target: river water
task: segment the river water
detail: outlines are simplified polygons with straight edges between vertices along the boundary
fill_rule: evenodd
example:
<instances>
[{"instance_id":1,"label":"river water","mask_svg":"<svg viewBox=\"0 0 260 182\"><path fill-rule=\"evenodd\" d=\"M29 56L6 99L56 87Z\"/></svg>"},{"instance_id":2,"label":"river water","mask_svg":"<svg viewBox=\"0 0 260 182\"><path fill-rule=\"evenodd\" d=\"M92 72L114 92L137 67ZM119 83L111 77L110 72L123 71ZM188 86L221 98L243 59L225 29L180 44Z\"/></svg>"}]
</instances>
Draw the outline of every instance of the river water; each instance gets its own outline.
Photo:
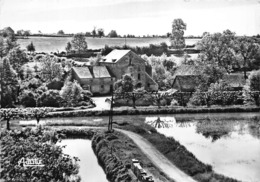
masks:
<instances>
[{"instance_id":1,"label":"river water","mask_svg":"<svg viewBox=\"0 0 260 182\"><path fill-rule=\"evenodd\" d=\"M205 118L201 117L185 119L186 118L176 118L177 122L173 116L163 116L159 118L162 120L172 124L170 128L157 128L157 131L169 137L172 137L177 140L198 158L202 162L212 165L215 172L247 182L260 182L260 122L253 119L245 118L243 119L231 114L227 117L223 117L219 118L213 115ZM154 121L158 117L147 117L145 121ZM178 119L183 120L178 123Z\"/></svg>"},{"instance_id":2,"label":"river water","mask_svg":"<svg viewBox=\"0 0 260 182\"><path fill-rule=\"evenodd\" d=\"M204 114L192 114L150 115L142 115L114 116L113 118L114 122L126 122L138 123L155 121L159 117L161 121L169 124L169 128L157 128L157 131L169 137L173 137L183 145L201 161L208 164L212 165L214 171L221 174L246 182L260 182L260 113L206 113ZM100 123L108 121L108 117L77 117L73 118L57 118L47 119L44 121L53 122L57 121L61 122L68 123L100 122ZM80 144L75 144L73 150L83 151Z\"/></svg>"},{"instance_id":3,"label":"river water","mask_svg":"<svg viewBox=\"0 0 260 182\"><path fill-rule=\"evenodd\" d=\"M108 182L108 181L105 174L103 170L99 165L96 157L92 149L91 144L91 140L83 139L65 139L64 141L63 139L59 145L66 145L66 146L63 150L63 152L69 155L74 157L78 157L80 159L79 164L80 168L79 169L79 174L81 177L81 182Z\"/></svg>"}]
</instances>

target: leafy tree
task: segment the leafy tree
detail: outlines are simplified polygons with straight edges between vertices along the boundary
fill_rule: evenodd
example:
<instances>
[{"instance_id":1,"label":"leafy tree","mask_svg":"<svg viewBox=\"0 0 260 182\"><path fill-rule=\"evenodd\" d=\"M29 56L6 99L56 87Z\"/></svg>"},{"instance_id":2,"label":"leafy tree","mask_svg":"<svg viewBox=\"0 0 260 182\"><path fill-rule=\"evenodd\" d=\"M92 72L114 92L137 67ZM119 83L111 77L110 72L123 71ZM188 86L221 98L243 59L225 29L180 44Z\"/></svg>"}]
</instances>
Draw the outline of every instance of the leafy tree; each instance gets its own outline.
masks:
<instances>
[{"instance_id":1,"label":"leafy tree","mask_svg":"<svg viewBox=\"0 0 260 182\"><path fill-rule=\"evenodd\" d=\"M93 38L96 37L97 33L96 32L96 27L94 27L94 28L91 33L92 33Z\"/></svg>"},{"instance_id":2,"label":"leafy tree","mask_svg":"<svg viewBox=\"0 0 260 182\"><path fill-rule=\"evenodd\" d=\"M158 85L161 90L164 86L165 88L165 82L164 82L166 78L166 71L163 65L162 64L158 64L154 66L153 65L152 76L152 77L154 80Z\"/></svg>"},{"instance_id":3,"label":"leafy tree","mask_svg":"<svg viewBox=\"0 0 260 182\"><path fill-rule=\"evenodd\" d=\"M73 158L68 155L64 154L61 146L55 144L60 141L61 134L55 131L26 128L19 131L15 130L7 132L8 131L1 132L1 143L2 147L1 160L1 178L5 181L56 181L79 182L80 178L78 175L79 167L77 163L78 158ZM23 158L28 159L34 159L36 158L42 161L43 167L27 167L23 166L24 164L18 162Z\"/></svg>"},{"instance_id":4,"label":"leafy tree","mask_svg":"<svg viewBox=\"0 0 260 182\"><path fill-rule=\"evenodd\" d=\"M100 28L97 30L97 33L100 38L104 36L104 29Z\"/></svg>"},{"instance_id":5,"label":"leafy tree","mask_svg":"<svg viewBox=\"0 0 260 182\"><path fill-rule=\"evenodd\" d=\"M3 97L1 101L1 107L13 107L15 100L16 102L17 94L17 84L18 86L17 74L10 64L9 59L5 57L3 60L3 69L1 70L1 74L0 74L2 82L1 83L2 95Z\"/></svg>"},{"instance_id":6,"label":"leafy tree","mask_svg":"<svg viewBox=\"0 0 260 182\"><path fill-rule=\"evenodd\" d=\"M2 121L6 120L6 126L7 130L10 130L10 120L13 119L17 118L20 113L19 111L20 111L19 109L15 108L16 109L12 108L8 108L10 109L0 109L0 117L1 121L4 120Z\"/></svg>"},{"instance_id":7,"label":"leafy tree","mask_svg":"<svg viewBox=\"0 0 260 182\"><path fill-rule=\"evenodd\" d=\"M28 45L27 46L27 51L29 51L31 53L35 51L35 45L34 47L33 42L32 42Z\"/></svg>"},{"instance_id":8,"label":"leafy tree","mask_svg":"<svg viewBox=\"0 0 260 182\"><path fill-rule=\"evenodd\" d=\"M27 114L31 116L29 117L35 118L37 122L37 126L39 123L41 118L43 118L47 116L47 115L51 110L47 108L30 108L28 109L27 110Z\"/></svg>"},{"instance_id":9,"label":"leafy tree","mask_svg":"<svg viewBox=\"0 0 260 182\"><path fill-rule=\"evenodd\" d=\"M85 35L87 37L91 37L91 32L86 32Z\"/></svg>"},{"instance_id":10,"label":"leafy tree","mask_svg":"<svg viewBox=\"0 0 260 182\"><path fill-rule=\"evenodd\" d=\"M39 106L44 107L59 107L61 102L62 102L62 99L60 95L58 90L47 90L47 91L40 95L39 100L38 98Z\"/></svg>"},{"instance_id":11,"label":"leafy tree","mask_svg":"<svg viewBox=\"0 0 260 182\"><path fill-rule=\"evenodd\" d=\"M70 42L67 42L66 48L64 49L68 52L67 53L71 52L72 48L72 46Z\"/></svg>"},{"instance_id":12,"label":"leafy tree","mask_svg":"<svg viewBox=\"0 0 260 182\"><path fill-rule=\"evenodd\" d=\"M202 91L207 91L209 87L212 83L216 83L217 82L224 77L225 70L217 65L213 65L207 64L209 65L204 65L202 68L200 76L200 84L199 86Z\"/></svg>"},{"instance_id":13,"label":"leafy tree","mask_svg":"<svg viewBox=\"0 0 260 182\"><path fill-rule=\"evenodd\" d=\"M176 49L181 49L185 47L184 31L186 30L186 24L184 23L182 19L174 19L173 23L172 24L172 28L171 43L172 47Z\"/></svg>"},{"instance_id":14,"label":"leafy tree","mask_svg":"<svg viewBox=\"0 0 260 182\"><path fill-rule=\"evenodd\" d=\"M65 34L63 30L60 30L56 33L59 35L64 35Z\"/></svg>"},{"instance_id":15,"label":"leafy tree","mask_svg":"<svg viewBox=\"0 0 260 182\"><path fill-rule=\"evenodd\" d=\"M250 81L248 82L249 88L249 92L246 93L250 96L249 97L253 98L254 101L257 106L259 106L260 104L260 70L256 71L255 71L251 73L248 80Z\"/></svg>"},{"instance_id":16,"label":"leafy tree","mask_svg":"<svg viewBox=\"0 0 260 182\"><path fill-rule=\"evenodd\" d=\"M87 51L88 46L87 45L86 39L84 34L80 33L76 34L73 37L72 42L71 40L72 45L77 52L80 53L86 51Z\"/></svg>"},{"instance_id":17,"label":"leafy tree","mask_svg":"<svg viewBox=\"0 0 260 182\"><path fill-rule=\"evenodd\" d=\"M23 36L24 34L24 30L17 30L17 35L19 36Z\"/></svg>"},{"instance_id":18,"label":"leafy tree","mask_svg":"<svg viewBox=\"0 0 260 182\"><path fill-rule=\"evenodd\" d=\"M216 65L225 68L227 72L230 72L230 66L233 66L236 62L234 49L235 41L235 33L234 33L229 30L226 30L222 33L217 33L213 34L205 33L202 39L197 44L198 48L202 51L201 52L199 56L199 60L205 64Z\"/></svg>"},{"instance_id":19,"label":"leafy tree","mask_svg":"<svg viewBox=\"0 0 260 182\"><path fill-rule=\"evenodd\" d=\"M122 79L118 80L114 85L116 94L117 93L123 93L132 92L134 89L134 84L135 86L134 82L135 82L133 78L133 77L130 76L126 74L127 75L124 75Z\"/></svg>"},{"instance_id":20,"label":"leafy tree","mask_svg":"<svg viewBox=\"0 0 260 182\"><path fill-rule=\"evenodd\" d=\"M116 31L115 30L111 30L109 34L107 35L111 38L119 37L118 36L118 35Z\"/></svg>"},{"instance_id":21,"label":"leafy tree","mask_svg":"<svg viewBox=\"0 0 260 182\"><path fill-rule=\"evenodd\" d=\"M19 98L20 104L21 104L26 107L36 107L37 99L37 94L32 90L26 90L28 89L24 90L20 93Z\"/></svg>"},{"instance_id":22,"label":"leafy tree","mask_svg":"<svg viewBox=\"0 0 260 182\"><path fill-rule=\"evenodd\" d=\"M16 48L11 49L8 54L7 57L9 59L10 63L14 69L15 69L17 73L20 72L21 68L24 64L29 62L29 60L25 52L18 47L14 47Z\"/></svg>"},{"instance_id":23,"label":"leafy tree","mask_svg":"<svg viewBox=\"0 0 260 182\"><path fill-rule=\"evenodd\" d=\"M56 57L51 57L48 55L44 57L43 57L41 61L41 67L42 65L41 72L41 78L46 81L49 82L50 82L55 79L60 80L62 79L63 71L63 69L60 63L58 63L58 61Z\"/></svg>"},{"instance_id":24,"label":"leafy tree","mask_svg":"<svg viewBox=\"0 0 260 182\"><path fill-rule=\"evenodd\" d=\"M36 75L35 70L28 65L26 64L22 66L20 70L20 77L22 80L31 79L35 77Z\"/></svg>"},{"instance_id":25,"label":"leafy tree","mask_svg":"<svg viewBox=\"0 0 260 182\"><path fill-rule=\"evenodd\" d=\"M31 35L31 32L29 30L25 30L24 32L24 36L29 37L27 36Z\"/></svg>"},{"instance_id":26,"label":"leafy tree","mask_svg":"<svg viewBox=\"0 0 260 182\"><path fill-rule=\"evenodd\" d=\"M241 66L243 67L244 75L245 80L247 78L247 74L246 73L248 68L250 67L252 62L256 59L256 54L257 56L258 51L260 51L260 47L258 43L257 43L255 39L244 36L242 37L238 37L236 41L235 49L237 53L241 56L242 60Z\"/></svg>"},{"instance_id":27,"label":"leafy tree","mask_svg":"<svg viewBox=\"0 0 260 182\"><path fill-rule=\"evenodd\" d=\"M16 47L18 47L18 45L16 41L16 39L14 35L9 35L11 36L4 37L0 36L0 57L2 58L6 56L9 52L12 49Z\"/></svg>"},{"instance_id":28,"label":"leafy tree","mask_svg":"<svg viewBox=\"0 0 260 182\"><path fill-rule=\"evenodd\" d=\"M75 80L74 82L69 82L69 81L65 83L60 92L60 94L64 102L63 104L70 107L73 106L77 106L78 103L83 100L83 96L82 94L83 90L79 83Z\"/></svg>"},{"instance_id":29,"label":"leafy tree","mask_svg":"<svg viewBox=\"0 0 260 182\"><path fill-rule=\"evenodd\" d=\"M256 71L255 71L250 74L249 79L249 86L251 91L260 91L260 70Z\"/></svg>"}]
</instances>

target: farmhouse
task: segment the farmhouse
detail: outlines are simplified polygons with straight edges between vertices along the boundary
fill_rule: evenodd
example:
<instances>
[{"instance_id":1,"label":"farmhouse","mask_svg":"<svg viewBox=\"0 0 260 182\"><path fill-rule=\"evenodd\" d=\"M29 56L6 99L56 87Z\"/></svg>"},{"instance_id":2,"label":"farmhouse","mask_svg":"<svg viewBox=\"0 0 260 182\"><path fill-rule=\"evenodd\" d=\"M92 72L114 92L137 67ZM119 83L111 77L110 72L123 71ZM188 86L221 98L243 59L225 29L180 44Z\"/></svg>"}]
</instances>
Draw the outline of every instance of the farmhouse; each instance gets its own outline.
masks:
<instances>
[{"instance_id":1,"label":"farmhouse","mask_svg":"<svg viewBox=\"0 0 260 182\"><path fill-rule=\"evenodd\" d=\"M87 67L74 67L72 68L72 72L73 78L77 80L83 88L84 89L89 90L94 94L107 94L111 92L112 91L112 87L115 80L116 79L112 77L105 66L91 66Z\"/></svg>"},{"instance_id":2,"label":"farmhouse","mask_svg":"<svg viewBox=\"0 0 260 182\"><path fill-rule=\"evenodd\" d=\"M126 74L131 75L135 80L138 87L144 87L145 90L157 91L158 89L158 85L152 78L152 74L150 70L149 72L148 66L145 60L144 60L139 56L130 50L113 50L112 52L107 55L104 59L99 62L100 65L105 66L107 67L109 71L113 74L116 80L120 79Z\"/></svg>"},{"instance_id":3,"label":"farmhouse","mask_svg":"<svg viewBox=\"0 0 260 182\"><path fill-rule=\"evenodd\" d=\"M197 66L189 65L180 65L176 71L175 70L174 79L172 84L172 88L182 92L194 92L196 87L197 86L198 86L200 79L200 70Z\"/></svg>"},{"instance_id":4,"label":"farmhouse","mask_svg":"<svg viewBox=\"0 0 260 182\"><path fill-rule=\"evenodd\" d=\"M140 57L130 50L114 50L110 53L99 62L99 66L77 67L72 67L72 74L73 78L77 80L81 85L85 89L90 90L94 94L107 94L111 93L113 88L113 84L115 81L123 78L123 75L127 74L132 76L135 79L137 87L143 87L147 90L156 91L158 90L158 86L156 82L152 78L152 74L145 60Z\"/></svg>"},{"instance_id":5,"label":"farmhouse","mask_svg":"<svg viewBox=\"0 0 260 182\"><path fill-rule=\"evenodd\" d=\"M242 90L245 84L246 84L246 80L244 79L244 75L240 73L235 73L237 74L228 74L224 75L223 80L224 81L228 84L233 88L233 90L237 91Z\"/></svg>"},{"instance_id":6,"label":"farmhouse","mask_svg":"<svg viewBox=\"0 0 260 182\"><path fill-rule=\"evenodd\" d=\"M200 68L196 66L186 65L181 65L175 72L174 76L174 80L172 84L172 88L182 92L194 92L197 85L198 86L200 82ZM223 81L229 85L235 91L242 90L244 85L246 84L246 80L244 78L243 74L239 73L233 73L231 74L225 74L222 79Z\"/></svg>"}]
</instances>

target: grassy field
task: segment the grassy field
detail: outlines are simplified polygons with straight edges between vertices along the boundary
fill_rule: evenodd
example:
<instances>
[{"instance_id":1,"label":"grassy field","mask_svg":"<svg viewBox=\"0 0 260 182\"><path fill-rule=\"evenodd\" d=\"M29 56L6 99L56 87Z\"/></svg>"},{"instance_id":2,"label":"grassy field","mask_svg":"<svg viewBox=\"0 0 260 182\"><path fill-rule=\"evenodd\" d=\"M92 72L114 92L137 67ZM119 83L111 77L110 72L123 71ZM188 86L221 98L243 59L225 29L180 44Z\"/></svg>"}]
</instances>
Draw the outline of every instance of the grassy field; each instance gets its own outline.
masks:
<instances>
[{"instance_id":1,"label":"grassy field","mask_svg":"<svg viewBox=\"0 0 260 182\"><path fill-rule=\"evenodd\" d=\"M159 44L162 42L166 42L170 46L170 42L168 38L127 38L126 40L123 38L91 38L87 37L86 40L88 44L88 48L91 49L99 49L104 48L105 45L114 46L122 46L126 44L129 46L137 46L141 47L145 46L149 46L149 44ZM36 50L36 52L55 52L60 51L58 52L65 51L66 43L72 40L72 37L30 37L27 39L18 39L18 44L20 44L21 48L26 49L26 46L32 42L35 46ZM186 39L186 44L190 45L194 44L199 40L197 39Z\"/></svg>"}]
</instances>

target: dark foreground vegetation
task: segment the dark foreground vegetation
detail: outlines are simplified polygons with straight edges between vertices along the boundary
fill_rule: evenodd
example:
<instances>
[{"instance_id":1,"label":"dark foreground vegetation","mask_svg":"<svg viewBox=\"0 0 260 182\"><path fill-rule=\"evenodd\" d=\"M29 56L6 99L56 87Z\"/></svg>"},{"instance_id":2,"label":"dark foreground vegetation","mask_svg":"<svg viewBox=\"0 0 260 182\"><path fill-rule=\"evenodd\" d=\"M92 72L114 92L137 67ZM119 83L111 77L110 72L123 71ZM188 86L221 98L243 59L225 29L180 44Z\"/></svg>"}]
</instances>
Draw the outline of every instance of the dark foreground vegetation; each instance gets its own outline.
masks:
<instances>
[{"instance_id":1,"label":"dark foreground vegetation","mask_svg":"<svg viewBox=\"0 0 260 182\"><path fill-rule=\"evenodd\" d=\"M78 173L79 166L76 164L77 158L73 158L69 156L62 153L62 147L55 145L59 140L61 133L55 132L52 130L47 130L39 128L35 129L28 128L20 130L4 131L0 134L1 139L1 169L2 167L0 178L7 182L14 182L37 181L41 182L50 181L59 181L78 182L82 179L77 175ZM36 159L40 160L44 167L34 167L36 166L24 167L25 163L20 163L20 159L28 160L32 159Z\"/></svg>"}]
</instances>

